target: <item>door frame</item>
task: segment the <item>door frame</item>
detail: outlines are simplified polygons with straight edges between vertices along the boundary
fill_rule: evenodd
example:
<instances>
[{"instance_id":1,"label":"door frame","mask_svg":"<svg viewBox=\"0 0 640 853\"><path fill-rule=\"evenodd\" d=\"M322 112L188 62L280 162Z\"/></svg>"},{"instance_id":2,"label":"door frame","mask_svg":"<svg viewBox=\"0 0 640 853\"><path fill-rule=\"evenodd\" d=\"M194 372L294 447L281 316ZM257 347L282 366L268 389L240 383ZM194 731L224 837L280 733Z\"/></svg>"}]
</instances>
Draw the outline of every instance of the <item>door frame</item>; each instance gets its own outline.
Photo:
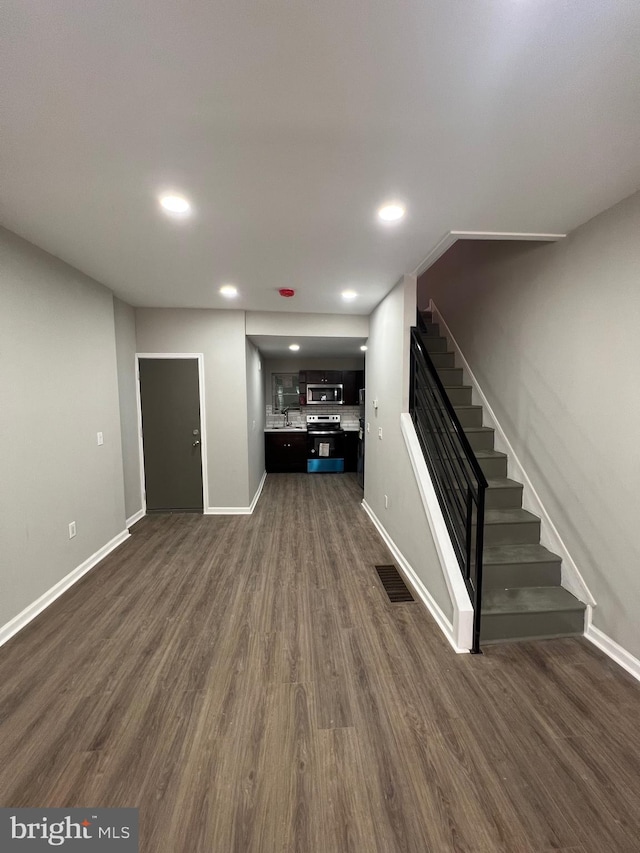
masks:
<instances>
[{"instance_id":1,"label":"door frame","mask_svg":"<svg viewBox=\"0 0 640 853\"><path fill-rule=\"evenodd\" d=\"M198 369L198 384L199 392L201 460L203 499L203 514L207 513L209 501L206 429L204 368L204 353L144 353L140 352L135 354L136 390L137 424L140 471L140 483L142 510L145 515L147 510L146 499L146 484L144 462L140 378L139 359L164 359L168 360L183 359L193 359L197 361Z\"/></svg>"}]
</instances>

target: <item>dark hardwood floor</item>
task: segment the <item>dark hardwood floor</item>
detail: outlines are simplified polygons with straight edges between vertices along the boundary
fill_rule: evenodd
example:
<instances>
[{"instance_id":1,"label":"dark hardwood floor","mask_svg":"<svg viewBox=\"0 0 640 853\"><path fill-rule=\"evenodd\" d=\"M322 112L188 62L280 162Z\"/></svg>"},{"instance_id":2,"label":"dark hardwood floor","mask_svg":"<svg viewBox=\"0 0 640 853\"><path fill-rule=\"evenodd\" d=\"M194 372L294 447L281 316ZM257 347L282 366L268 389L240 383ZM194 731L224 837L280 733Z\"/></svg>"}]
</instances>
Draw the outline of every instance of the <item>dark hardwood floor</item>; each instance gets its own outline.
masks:
<instances>
[{"instance_id":1,"label":"dark hardwood floor","mask_svg":"<svg viewBox=\"0 0 640 853\"><path fill-rule=\"evenodd\" d=\"M573 639L487 647L483 656L455 655L421 604L389 604L373 566L393 562L359 503L362 495L352 475L270 475L254 516L159 515L141 520L128 541L0 650L0 806L138 806L143 853L401 853L544 853L636 853L640 848L640 686L585 641Z\"/></svg>"}]
</instances>

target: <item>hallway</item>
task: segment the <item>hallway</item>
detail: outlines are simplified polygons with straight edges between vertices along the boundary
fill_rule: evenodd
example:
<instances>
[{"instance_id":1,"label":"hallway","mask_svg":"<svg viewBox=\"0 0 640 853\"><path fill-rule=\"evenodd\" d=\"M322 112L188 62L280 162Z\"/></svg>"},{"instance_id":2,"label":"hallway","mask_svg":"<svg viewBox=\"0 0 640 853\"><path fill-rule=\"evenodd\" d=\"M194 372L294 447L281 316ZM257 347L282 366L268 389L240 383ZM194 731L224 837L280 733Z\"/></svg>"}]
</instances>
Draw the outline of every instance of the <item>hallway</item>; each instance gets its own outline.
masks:
<instances>
[{"instance_id":1,"label":"hallway","mask_svg":"<svg viewBox=\"0 0 640 853\"><path fill-rule=\"evenodd\" d=\"M552 850L576 853L638 853L640 833L640 685L582 638L486 647L484 656L455 655L421 603L389 604L373 566L392 560L359 502L363 498L354 475L341 475L270 475L253 516L158 515L145 518L132 529L132 537L0 650L0 806L139 806L143 853L401 853L541 853Z\"/></svg>"}]
</instances>

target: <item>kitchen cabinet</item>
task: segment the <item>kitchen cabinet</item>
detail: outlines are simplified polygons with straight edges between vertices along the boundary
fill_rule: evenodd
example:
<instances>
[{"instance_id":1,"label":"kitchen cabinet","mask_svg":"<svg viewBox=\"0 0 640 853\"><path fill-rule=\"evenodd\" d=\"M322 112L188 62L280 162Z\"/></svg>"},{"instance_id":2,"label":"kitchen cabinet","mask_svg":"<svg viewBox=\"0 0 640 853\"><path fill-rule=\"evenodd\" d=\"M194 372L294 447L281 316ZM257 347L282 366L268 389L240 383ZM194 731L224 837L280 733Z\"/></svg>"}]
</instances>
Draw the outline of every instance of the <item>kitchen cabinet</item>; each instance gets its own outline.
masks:
<instances>
[{"instance_id":1,"label":"kitchen cabinet","mask_svg":"<svg viewBox=\"0 0 640 853\"><path fill-rule=\"evenodd\" d=\"M342 371L343 397L344 405L359 405L359 389L364 388L364 371L348 370Z\"/></svg>"},{"instance_id":2,"label":"kitchen cabinet","mask_svg":"<svg viewBox=\"0 0 640 853\"><path fill-rule=\"evenodd\" d=\"M307 370L300 372L299 379L304 381L307 384L320 384L324 383L329 384L342 384L343 380L343 371L339 370Z\"/></svg>"},{"instance_id":3,"label":"kitchen cabinet","mask_svg":"<svg viewBox=\"0 0 640 853\"><path fill-rule=\"evenodd\" d=\"M268 473L279 473L306 472L307 466L307 436L306 432L295 433L283 431L265 433L265 468Z\"/></svg>"},{"instance_id":4,"label":"kitchen cabinet","mask_svg":"<svg viewBox=\"0 0 640 853\"><path fill-rule=\"evenodd\" d=\"M345 405L355 406L359 404L359 390L364 387L364 370L301 370L298 377L299 393L299 403L302 407L307 404L306 393L307 384L319 385L324 384L332 384L343 385L343 401Z\"/></svg>"}]
</instances>

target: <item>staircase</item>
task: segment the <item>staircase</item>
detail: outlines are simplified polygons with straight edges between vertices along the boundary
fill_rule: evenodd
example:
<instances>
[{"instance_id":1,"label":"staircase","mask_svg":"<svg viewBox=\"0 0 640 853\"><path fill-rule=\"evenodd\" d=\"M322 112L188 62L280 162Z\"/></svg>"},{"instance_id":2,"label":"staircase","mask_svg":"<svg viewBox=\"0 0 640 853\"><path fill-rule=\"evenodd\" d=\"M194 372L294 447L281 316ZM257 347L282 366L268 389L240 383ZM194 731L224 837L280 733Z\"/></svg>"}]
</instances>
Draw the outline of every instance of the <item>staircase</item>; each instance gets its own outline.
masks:
<instances>
[{"instance_id":1,"label":"staircase","mask_svg":"<svg viewBox=\"0 0 640 853\"><path fill-rule=\"evenodd\" d=\"M472 387L464 384L463 370L455 365L455 353L448 350L448 343L429 313L423 313L426 329L422 341L432 360L454 409L488 482L485 498L481 643L523 639L560 637L583 634L585 605L561 586L561 559L540 544L540 519L522 508L522 484L507 478L507 455L494 450L494 430L483 425L483 407L472 403Z\"/></svg>"}]
</instances>

